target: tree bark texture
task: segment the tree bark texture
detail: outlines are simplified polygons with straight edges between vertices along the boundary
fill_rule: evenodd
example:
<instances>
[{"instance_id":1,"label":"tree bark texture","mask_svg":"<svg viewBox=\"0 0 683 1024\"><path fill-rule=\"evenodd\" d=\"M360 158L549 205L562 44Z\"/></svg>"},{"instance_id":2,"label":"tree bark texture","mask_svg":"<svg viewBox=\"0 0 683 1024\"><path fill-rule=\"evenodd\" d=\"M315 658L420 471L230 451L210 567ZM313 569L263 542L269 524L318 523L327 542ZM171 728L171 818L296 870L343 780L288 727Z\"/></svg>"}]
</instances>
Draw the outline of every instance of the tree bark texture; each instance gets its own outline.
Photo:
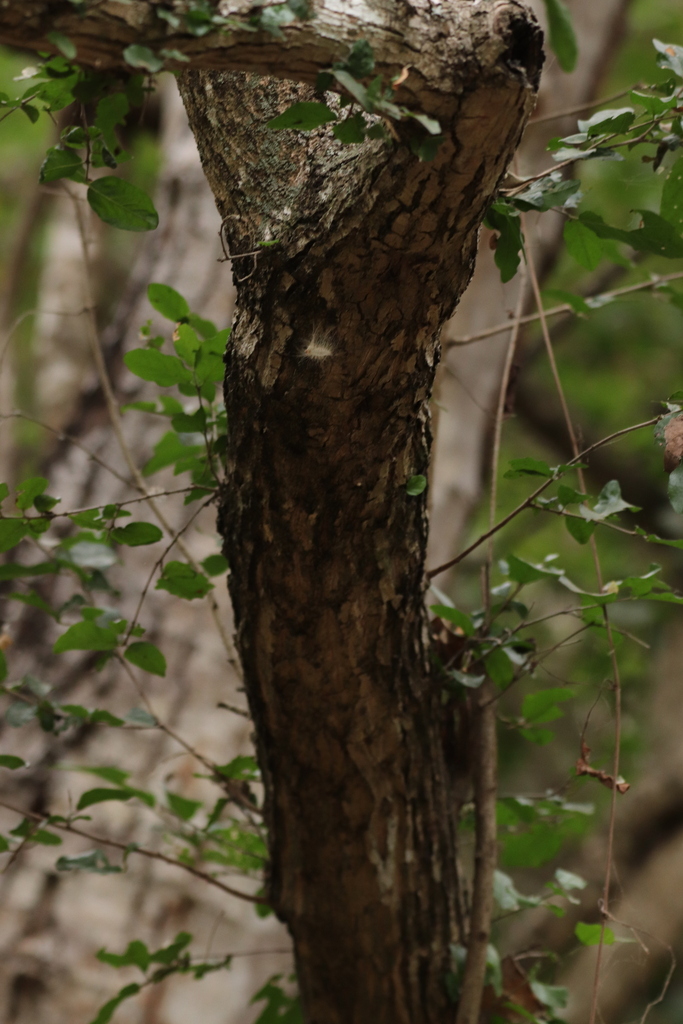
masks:
<instances>
[{"instance_id":1,"label":"tree bark texture","mask_svg":"<svg viewBox=\"0 0 683 1024\"><path fill-rule=\"evenodd\" d=\"M458 941L455 770L444 758L439 688L430 676L424 644L423 569L427 531L424 498L406 494L408 478L427 471L430 438L428 405L438 353L438 334L471 276L479 223L513 152L533 100L539 60L537 31L518 6L487 4L488 32L451 38L448 92L433 91L430 105L448 131L434 163L419 163L402 137L394 147L371 142L352 152L320 131L307 136L269 133L263 125L294 98L310 98L305 90L241 75L192 71L182 76L181 88L209 181L217 198L238 284L238 312L227 356L226 397L230 427L228 461L231 477L219 524L231 566L231 594L267 795L271 848L270 897L293 934L305 1017L310 1023L440 1021L448 1011L444 982L451 942ZM257 257L235 257L275 238L280 243ZM508 58L513 50L526 52L529 73Z\"/></svg>"},{"instance_id":2,"label":"tree bark texture","mask_svg":"<svg viewBox=\"0 0 683 1024\"><path fill-rule=\"evenodd\" d=\"M449 945L463 937L458 923L455 843L458 779L444 752L440 688L431 677L425 643L423 585L427 531L425 495L407 495L407 480L427 471L430 444L429 405L441 330L472 274L479 225L514 152L534 102L542 58L540 29L518 0L440 3L429 0L315 0L313 19L286 30L284 44L263 33L234 32L198 40L159 29L153 4L104 3L80 16L63 0L0 4L0 41L43 46L47 32L57 30L76 41L79 59L99 67L122 67L121 49L133 41L173 46L191 59L179 82L208 180L215 194L238 286L238 312L228 351L225 394L230 426L228 465L231 475L218 520L231 566L230 584L239 645L264 779L271 849L270 898L293 935L306 1024L437 1024L450 1016L443 976L449 968ZM395 102L438 119L445 137L433 162L420 163L409 145L421 129L413 121L392 125L393 142L344 147L323 130L302 134L269 132L264 124L294 99L313 99L309 86L321 68L345 57L358 38L368 39L386 84L402 75ZM242 17L251 5L227 2L220 11ZM251 77L234 70L294 79L304 86ZM277 239L260 256L241 256Z\"/></svg>"}]
</instances>

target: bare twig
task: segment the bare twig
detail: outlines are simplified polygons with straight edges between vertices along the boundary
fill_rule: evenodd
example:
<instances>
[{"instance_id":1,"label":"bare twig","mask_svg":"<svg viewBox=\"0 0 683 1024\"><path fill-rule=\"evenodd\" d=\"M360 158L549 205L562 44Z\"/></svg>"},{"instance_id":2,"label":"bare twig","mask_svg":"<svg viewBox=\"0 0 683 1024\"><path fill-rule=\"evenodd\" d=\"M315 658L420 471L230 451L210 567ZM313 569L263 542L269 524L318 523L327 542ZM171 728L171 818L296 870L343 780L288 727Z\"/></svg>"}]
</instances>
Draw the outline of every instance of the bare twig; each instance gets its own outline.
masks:
<instances>
[{"instance_id":1,"label":"bare twig","mask_svg":"<svg viewBox=\"0 0 683 1024\"><path fill-rule=\"evenodd\" d=\"M20 809L0 799L0 805L8 810L37 822L49 824L51 827L80 836L98 844L109 846L122 851L127 854L133 853L180 868L231 895L249 902L269 906L269 902L263 897L245 893L226 885L216 878L190 865L167 856L162 853L93 834L68 822L58 822L51 820L51 816Z\"/></svg>"}]
</instances>

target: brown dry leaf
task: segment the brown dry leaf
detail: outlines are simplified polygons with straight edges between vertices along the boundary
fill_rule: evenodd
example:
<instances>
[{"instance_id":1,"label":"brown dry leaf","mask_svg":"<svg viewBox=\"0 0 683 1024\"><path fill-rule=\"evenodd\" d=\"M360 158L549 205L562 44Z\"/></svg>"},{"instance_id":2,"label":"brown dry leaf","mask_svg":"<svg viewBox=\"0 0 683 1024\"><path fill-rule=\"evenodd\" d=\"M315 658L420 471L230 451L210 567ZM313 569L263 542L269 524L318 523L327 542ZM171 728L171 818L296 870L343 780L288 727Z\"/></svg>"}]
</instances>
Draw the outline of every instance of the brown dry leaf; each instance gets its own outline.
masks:
<instances>
[{"instance_id":1,"label":"brown dry leaf","mask_svg":"<svg viewBox=\"0 0 683 1024\"><path fill-rule=\"evenodd\" d=\"M9 633L4 632L0 634L0 651L4 651L8 649L12 644L13 640Z\"/></svg>"},{"instance_id":2,"label":"brown dry leaf","mask_svg":"<svg viewBox=\"0 0 683 1024\"><path fill-rule=\"evenodd\" d=\"M630 784L620 777L615 781L613 777L603 769L596 769L589 764L590 748L582 740L581 749L581 754L577 761L575 766L576 774L580 776L585 775L595 778L609 789L616 788L617 792L624 794L630 789Z\"/></svg>"},{"instance_id":3,"label":"brown dry leaf","mask_svg":"<svg viewBox=\"0 0 683 1024\"><path fill-rule=\"evenodd\" d=\"M492 986L487 986L483 993L482 1008L480 1020L481 1024L487 1024L492 1019L497 1018L515 1024L527 1024L530 1014L535 1015L542 1012L546 1008L535 996L525 973L511 956L507 956L501 961L502 979L502 994L497 996ZM528 1015L517 1011L514 1007L518 1007Z\"/></svg>"},{"instance_id":4,"label":"brown dry leaf","mask_svg":"<svg viewBox=\"0 0 683 1024\"><path fill-rule=\"evenodd\" d=\"M683 458L683 415L679 415L668 422L664 429L665 444L664 465L665 471L668 473L672 472L680 463Z\"/></svg>"},{"instance_id":5,"label":"brown dry leaf","mask_svg":"<svg viewBox=\"0 0 683 1024\"><path fill-rule=\"evenodd\" d=\"M392 87L394 90L398 89L401 84L407 79L411 65L403 67L400 74L396 80L392 83Z\"/></svg>"}]
</instances>

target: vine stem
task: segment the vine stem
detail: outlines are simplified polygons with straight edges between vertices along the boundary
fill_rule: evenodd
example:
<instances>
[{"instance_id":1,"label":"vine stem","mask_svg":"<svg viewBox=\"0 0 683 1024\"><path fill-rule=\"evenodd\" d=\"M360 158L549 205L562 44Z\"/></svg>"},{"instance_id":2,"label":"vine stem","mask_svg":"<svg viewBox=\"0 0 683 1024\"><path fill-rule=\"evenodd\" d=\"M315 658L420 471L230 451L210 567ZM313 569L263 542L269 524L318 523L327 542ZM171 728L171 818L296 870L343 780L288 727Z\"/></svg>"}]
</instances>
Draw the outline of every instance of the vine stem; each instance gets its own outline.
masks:
<instances>
[{"instance_id":1,"label":"vine stem","mask_svg":"<svg viewBox=\"0 0 683 1024\"><path fill-rule=\"evenodd\" d=\"M149 506L160 524L171 537L175 532L147 487L124 435L121 417L101 347L97 328L88 249L87 211L82 208L82 204L67 190L68 195L73 201L83 254L84 266L84 283L86 298L85 308L88 324L88 340L114 433L136 489L147 499ZM242 672L236 652L221 617L218 605L214 597L210 594L207 598L211 614L220 637L229 663L241 680ZM182 538L177 538L177 547L194 570L201 573L201 568Z\"/></svg>"},{"instance_id":2,"label":"vine stem","mask_svg":"<svg viewBox=\"0 0 683 1024\"><path fill-rule=\"evenodd\" d=\"M493 910L493 886L497 857L497 833L496 806L498 789L496 711L495 688L489 680L478 692L475 706L472 766L475 812L475 839L474 872L466 959L459 996L456 1024L477 1024L480 1015ZM489 517L489 529L494 527L497 499L497 478L505 403L526 293L526 275L521 275L514 322L510 334L499 392L494 430ZM493 559L493 534L491 532L482 583L484 604L488 616L490 605L489 596L490 576Z\"/></svg>"},{"instance_id":3,"label":"vine stem","mask_svg":"<svg viewBox=\"0 0 683 1024\"><path fill-rule=\"evenodd\" d=\"M122 851L128 854L133 853L177 867L181 868L191 874L233 896L252 903L269 906L269 902L263 897L244 893L223 883L218 879L190 865L177 860L159 852L142 847L136 846L132 849L129 844L97 835L83 829L74 826L69 822L56 822L50 820L51 816L20 809L0 799L0 806L10 811L39 823L48 823L52 827L83 837L95 843L105 845Z\"/></svg>"},{"instance_id":4,"label":"vine stem","mask_svg":"<svg viewBox=\"0 0 683 1024\"><path fill-rule=\"evenodd\" d=\"M471 544L452 559L433 569L429 570L426 574L428 581L461 561L487 540L526 509L532 507L535 500L541 494L558 479L554 476L548 478L531 494L492 528L484 532ZM566 466L573 466L597 449L606 445L621 437L640 429L655 425L661 417L657 416L614 432L580 452L578 456L569 460Z\"/></svg>"},{"instance_id":5,"label":"vine stem","mask_svg":"<svg viewBox=\"0 0 683 1024\"><path fill-rule=\"evenodd\" d=\"M603 896L600 902L601 925L600 940L598 945L590 1008L589 1024L595 1024L598 1011L598 999L606 923L609 915L609 897L612 875L617 792L617 781L619 777L622 722L622 689L618 662L612 629L607 606L603 606L602 611L606 632L612 669L614 697L614 750L613 755L611 796ZM578 443L560 379L544 311L535 267L525 247L525 252L530 279L539 314L543 337L554 380L572 447L573 458L578 461L579 457ZM603 588L602 571L595 536L590 537L593 560L599 589ZM577 466L578 478L582 492L586 491L583 470ZM525 217L523 212L520 217L523 235L526 239Z\"/></svg>"},{"instance_id":6,"label":"vine stem","mask_svg":"<svg viewBox=\"0 0 683 1024\"><path fill-rule=\"evenodd\" d=\"M656 288L662 284L683 278L683 272L677 272L666 275L657 275L654 279L593 295L588 298L602 298L609 300L644 290ZM460 338L456 338L444 343L446 349L455 348L469 345L505 332L510 329L509 321ZM549 318L565 313L575 313L574 309L567 303L544 310L544 317ZM541 319L540 312L523 315L520 319L520 324L524 325L537 322Z\"/></svg>"}]
</instances>

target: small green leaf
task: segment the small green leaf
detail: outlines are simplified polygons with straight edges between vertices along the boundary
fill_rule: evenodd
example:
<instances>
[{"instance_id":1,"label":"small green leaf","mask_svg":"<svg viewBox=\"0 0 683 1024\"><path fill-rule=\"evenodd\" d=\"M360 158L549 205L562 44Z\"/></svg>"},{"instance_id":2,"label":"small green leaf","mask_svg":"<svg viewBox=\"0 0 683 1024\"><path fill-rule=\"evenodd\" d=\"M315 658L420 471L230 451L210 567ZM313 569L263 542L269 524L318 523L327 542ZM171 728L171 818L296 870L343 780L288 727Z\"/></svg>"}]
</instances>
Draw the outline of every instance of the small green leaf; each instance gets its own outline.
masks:
<instances>
[{"instance_id":1,"label":"small green leaf","mask_svg":"<svg viewBox=\"0 0 683 1024\"><path fill-rule=\"evenodd\" d=\"M193 816L202 806L202 802L185 798L168 790L166 794L169 808L177 817L184 821L190 820Z\"/></svg>"},{"instance_id":2,"label":"small green leaf","mask_svg":"<svg viewBox=\"0 0 683 1024\"><path fill-rule=\"evenodd\" d=\"M141 348L127 352L124 356L124 361L127 367L137 376L144 380L153 382L164 388L182 383L189 383L192 379L191 373L177 356L167 355L153 349Z\"/></svg>"},{"instance_id":3,"label":"small green leaf","mask_svg":"<svg viewBox=\"0 0 683 1024\"><path fill-rule=\"evenodd\" d=\"M61 53L65 57L69 60L74 60L77 54L77 50L75 45L68 37L57 31L52 31L47 34L47 38Z\"/></svg>"},{"instance_id":4,"label":"small green leaf","mask_svg":"<svg viewBox=\"0 0 683 1024\"><path fill-rule=\"evenodd\" d=\"M111 966L117 968L128 966L137 966L141 971L146 972L151 961L151 957L147 946L139 940L133 940L129 944L126 950L123 954L112 954L103 949L99 950L96 955L98 960Z\"/></svg>"},{"instance_id":5,"label":"small green leaf","mask_svg":"<svg viewBox=\"0 0 683 1024\"><path fill-rule=\"evenodd\" d=\"M484 659L484 663L487 673L491 679L497 686L501 687L509 685L514 680L514 667L510 659L503 648L497 647L492 650Z\"/></svg>"},{"instance_id":6,"label":"small green leaf","mask_svg":"<svg viewBox=\"0 0 683 1024\"><path fill-rule=\"evenodd\" d=\"M563 713L556 705L574 697L576 692L568 688L552 688L554 689L541 690L527 695L524 699L522 706L522 716L528 723L541 724L549 722L561 717Z\"/></svg>"},{"instance_id":7,"label":"small green leaf","mask_svg":"<svg viewBox=\"0 0 683 1024\"><path fill-rule=\"evenodd\" d=\"M118 634L111 628L104 628L91 621L84 621L75 624L68 628L56 642L53 647L55 654L70 650L110 651L115 649L119 641Z\"/></svg>"},{"instance_id":8,"label":"small green leaf","mask_svg":"<svg viewBox=\"0 0 683 1024\"><path fill-rule=\"evenodd\" d=\"M346 61L342 64L337 65L338 68L345 70L355 78L360 80L370 75L374 69L375 65L374 52L369 42L364 39L358 39L353 45Z\"/></svg>"},{"instance_id":9,"label":"small green leaf","mask_svg":"<svg viewBox=\"0 0 683 1024\"><path fill-rule=\"evenodd\" d=\"M406 486L406 491L409 496L416 496L422 494L425 490L427 486L427 480L425 476L420 474L409 477Z\"/></svg>"},{"instance_id":10,"label":"small green leaf","mask_svg":"<svg viewBox=\"0 0 683 1024\"><path fill-rule=\"evenodd\" d=\"M596 269L603 257L603 248L597 235L580 220L568 220L565 225L563 234L567 250L580 266L590 271Z\"/></svg>"},{"instance_id":11,"label":"small green leaf","mask_svg":"<svg viewBox=\"0 0 683 1024\"><path fill-rule=\"evenodd\" d=\"M607 927L604 928L604 936L602 927L599 923L591 924L580 922L575 926L575 935L583 945L588 946L599 945L602 936L603 944L608 945L614 944L615 938L613 931Z\"/></svg>"},{"instance_id":12,"label":"small green leaf","mask_svg":"<svg viewBox=\"0 0 683 1024\"><path fill-rule=\"evenodd\" d=\"M7 519L0 519L0 553L8 551L17 545L29 531L28 526L21 518L9 518Z\"/></svg>"},{"instance_id":13,"label":"small green leaf","mask_svg":"<svg viewBox=\"0 0 683 1024\"><path fill-rule=\"evenodd\" d=\"M36 705L24 703L23 701L17 701L10 704L5 714L5 720L10 727L17 728L22 726L36 717L37 713Z\"/></svg>"},{"instance_id":14,"label":"small green leaf","mask_svg":"<svg viewBox=\"0 0 683 1024\"><path fill-rule=\"evenodd\" d=\"M498 233L498 237L495 247L495 262L500 271L502 283L506 283L514 277L519 267L523 245L519 213L506 203L494 203L488 210L485 221L486 226Z\"/></svg>"},{"instance_id":15,"label":"small green leaf","mask_svg":"<svg viewBox=\"0 0 683 1024\"><path fill-rule=\"evenodd\" d=\"M469 616L457 609L447 605L441 604L430 605L431 611L442 619L453 624L461 629L466 636L472 636L474 633L474 627Z\"/></svg>"},{"instance_id":16,"label":"small green leaf","mask_svg":"<svg viewBox=\"0 0 683 1024\"><path fill-rule=\"evenodd\" d=\"M155 645L148 642L140 641L130 644L126 650L124 655L127 660L136 666L147 672L163 677L166 675L166 660L163 654Z\"/></svg>"},{"instance_id":17,"label":"small green leaf","mask_svg":"<svg viewBox=\"0 0 683 1024\"><path fill-rule=\"evenodd\" d=\"M239 755L225 765L216 767L216 769L222 776L233 779L251 781L258 781L260 778L260 772L255 758L249 755Z\"/></svg>"},{"instance_id":18,"label":"small green leaf","mask_svg":"<svg viewBox=\"0 0 683 1024\"><path fill-rule=\"evenodd\" d=\"M671 43L667 44L657 39L652 39L653 44L660 55L657 59L658 66L671 70L680 77L683 77L683 47Z\"/></svg>"},{"instance_id":19,"label":"small green leaf","mask_svg":"<svg viewBox=\"0 0 683 1024\"><path fill-rule=\"evenodd\" d=\"M669 222L679 234L683 234L683 155L676 162L671 169L664 183L660 210L661 216Z\"/></svg>"},{"instance_id":20,"label":"small green leaf","mask_svg":"<svg viewBox=\"0 0 683 1024\"><path fill-rule=\"evenodd\" d=\"M323 102L301 101L295 103L281 114L267 122L266 127L271 130L294 129L308 131L315 129L325 124L336 120L336 116Z\"/></svg>"},{"instance_id":21,"label":"small green leaf","mask_svg":"<svg viewBox=\"0 0 683 1024\"><path fill-rule=\"evenodd\" d=\"M209 555L200 563L208 576L215 576L220 575L229 569L229 564L226 558L221 554Z\"/></svg>"},{"instance_id":22,"label":"small green leaf","mask_svg":"<svg viewBox=\"0 0 683 1024\"><path fill-rule=\"evenodd\" d=\"M672 506L678 514L683 514L683 461L669 474L668 491L668 496Z\"/></svg>"},{"instance_id":23,"label":"small green leaf","mask_svg":"<svg viewBox=\"0 0 683 1024\"><path fill-rule=\"evenodd\" d=\"M58 871L74 871L81 870L97 874L105 874L122 873L122 868L110 863L105 853L98 848L75 856L63 856L58 859L55 866Z\"/></svg>"},{"instance_id":24,"label":"small green leaf","mask_svg":"<svg viewBox=\"0 0 683 1024\"><path fill-rule=\"evenodd\" d=\"M123 91L104 96L98 101L96 110L95 123L102 133L108 149L113 153L121 149L115 131L116 126L124 124L130 108L129 99Z\"/></svg>"},{"instance_id":25,"label":"small green leaf","mask_svg":"<svg viewBox=\"0 0 683 1024\"><path fill-rule=\"evenodd\" d=\"M141 521L137 521L128 524L123 527L118 527L112 530L111 534L111 538L117 543L130 546L138 546L152 544L162 539L163 535L162 530L156 525Z\"/></svg>"},{"instance_id":26,"label":"small green leaf","mask_svg":"<svg viewBox=\"0 0 683 1024\"><path fill-rule=\"evenodd\" d=\"M553 471L545 461L535 459L528 457L523 458L514 459L509 462L511 468L503 475L508 479L513 479L523 475L538 476L548 478L553 477Z\"/></svg>"},{"instance_id":27,"label":"small green leaf","mask_svg":"<svg viewBox=\"0 0 683 1024\"><path fill-rule=\"evenodd\" d=\"M129 789L94 788L83 793L78 802L77 809L81 810L98 803L109 801L127 801L134 795L133 791Z\"/></svg>"},{"instance_id":28,"label":"small green leaf","mask_svg":"<svg viewBox=\"0 0 683 1024\"><path fill-rule=\"evenodd\" d=\"M39 182L43 184L63 178L67 178L81 183L86 180L85 170L82 159L71 149L62 149L58 147L50 147L39 170Z\"/></svg>"},{"instance_id":29,"label":"small green leaf","mask_svg":"<svg viewBox=\"0 0 683 1024\"><path fill-rule=\"evenodd\" d=\"M36 497L43 492L48 485L48 480L43 477L33 477L22 482L17 488L17 496L16 503L18 508L22 510L29 509L33 504Z\"/></svg>"},{"instance_id":30,"label":"small green leaf","mask_svg":"<svg viewBox=\"0 0 683 1024\"><path fill-rule=\"evenodd\" d=\"M133 708L126 716L126 721L137 726L150 727L154 727L158 724L156 718L143 708Z\"/></svg>"},{"instance_id":31,"label":"small green leaf","mask_svg":"<svg viewBox=\"0 0 683 1024\"><path fill-rule=\"evenodd\" d=\"M150 198L142 189L120 178L106 175L92 182L87 191L87 199L94 212L106 223L122 229L139 232L153 230L158 226L158 215Z\"/></svg>"},{"instance_id":32,"label":"small green leaf","mask_svg":"<svg viewBox=\"0 0 683 1024\"><path fill-rule=\"evenodd\" d=\"M353 144L361 144L365 139L365 125L363 114L359 112L335 124L332 129L333 135L341 142L346 145Z\"/></svg>"},{"instance_id":33,"label":"small green leaf","mask_svg":"<svg viewBox=\"0 0 683 1024\"><path fill-rule=\"evenodd\" d=\"M595 528L595 523L573 516L565 516L565 524L568 531L573 538L580 544L586 544L589 540L593 533Z\"/></svg>"},{"instance_id":34,"label":"small green leaf","mask_svg":"<svg viewBox=\"0 0 683 1024\"><path fill-rule=\"evenodd\" d=\"M96 1017L89 1024L109 1024L115 1011L124 1000L136 994L140 991L140 984L133 983L122 988L116 996L101 1007Z\"/></svg>"},{"instance_id":35,"label":"small green leaf","mask_svg":"<svg viewBox=\"0 0 683 1024\"><path fill-rule=\"evenodd\" d=\"M123 52L123 58L128 65L135 68L140 68L153 74L159 71L163 68L163 60L156 56L152 50L145 46L137 44L132 44L125 48Z\"/></svg>"},{"instance_id":36,"label":"small green leaf","mask_svg":"<svg viewBox=\"0 0 683 1024\"><path fill-rule=\"evenodd\" d=\"M13 755L0 755L0 767L4 767L9 769L14 770L24 767L27 767L26 762L20 757Z\"/></svg>"},{"instance_id":37,"label":"small green leaf","mask_svg":"<svg viewBox=\"0 0 683 1024\"><path fill-rule=\"evenodd\" d=\"M190 314L189 305L182 295L168 285L159 283L150 283L147 292L150 303L154 309L167 319L176 322L186 319Z\"/></svg>"},{"instance_id":38,"label":"small green leaf","mask_svg":"<svg viewBox=\"0 0 683 1024\"><path fill-rule=\"evenodd\" d=\"M570 13L562 0L544 0L548 22L551 49L556 55L562 70L570 73L576 65L578 54L578 47Z\"/></svg>"},{"instance_id":39,"label":"small green leaf","mask_svg":"<svg viewBox=\"0 0 683 1024\"><path fill-rule=\"evenodd\" d=\"M162 576L157 583L155 589L163 589L174 595L189 600L204 597L213 587L205 575L194 570L190 565L177 561L171 561L164 566Z\"/></svg>"}]
</instances>

